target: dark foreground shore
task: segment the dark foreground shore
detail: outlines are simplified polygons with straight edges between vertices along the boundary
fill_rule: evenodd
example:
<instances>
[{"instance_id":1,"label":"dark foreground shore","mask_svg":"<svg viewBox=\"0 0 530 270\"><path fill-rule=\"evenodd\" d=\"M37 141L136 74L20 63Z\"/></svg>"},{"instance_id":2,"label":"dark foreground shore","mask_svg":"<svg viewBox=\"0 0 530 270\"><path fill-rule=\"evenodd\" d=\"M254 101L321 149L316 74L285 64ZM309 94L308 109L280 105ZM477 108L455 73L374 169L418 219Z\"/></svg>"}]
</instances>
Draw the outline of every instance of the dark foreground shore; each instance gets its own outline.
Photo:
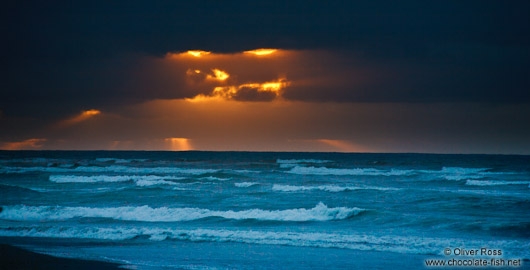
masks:
<instances>
[{"instance_id":1,"label":"dark foreground shore","mask_svg":"<svg viewBox=\"0 0 530 270\"><path fill-rule=\"evenodd\" d=\"M92 269L113 270L120 269L118 264L94 261L90 261L77 259L59 258L47 255L39 254L16 247L4 244L0 244L0 270L5 270L26 269L30 270L59 269L94 270Z\"/></svg>"}]
</instances>

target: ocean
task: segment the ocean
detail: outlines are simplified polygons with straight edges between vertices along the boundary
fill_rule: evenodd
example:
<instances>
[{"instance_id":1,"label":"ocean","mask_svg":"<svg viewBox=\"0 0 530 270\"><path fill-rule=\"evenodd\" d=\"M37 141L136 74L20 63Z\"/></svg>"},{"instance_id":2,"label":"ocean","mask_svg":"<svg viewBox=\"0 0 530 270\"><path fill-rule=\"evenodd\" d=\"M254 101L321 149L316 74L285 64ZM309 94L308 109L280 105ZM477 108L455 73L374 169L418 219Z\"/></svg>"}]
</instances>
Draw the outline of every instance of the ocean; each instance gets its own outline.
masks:
<instances>
[{"instance_id":1,"label":"ocean","mask_svg":"<svg viewBox=\"0 0 530 270\"><path fill-rule=\"evenodd\" d=\"M426 260L457 258L456 250L490 249L502 251L502 256L481 255L472 258L520 259L525 270L530 264L530 156L481 155L387 154L226 152L73 151L0 151L0 241L54 256L117 262L131 269L424 269ZM450 257L443 253L448 248L452 252Z\"/></svg>"}]
</instances>

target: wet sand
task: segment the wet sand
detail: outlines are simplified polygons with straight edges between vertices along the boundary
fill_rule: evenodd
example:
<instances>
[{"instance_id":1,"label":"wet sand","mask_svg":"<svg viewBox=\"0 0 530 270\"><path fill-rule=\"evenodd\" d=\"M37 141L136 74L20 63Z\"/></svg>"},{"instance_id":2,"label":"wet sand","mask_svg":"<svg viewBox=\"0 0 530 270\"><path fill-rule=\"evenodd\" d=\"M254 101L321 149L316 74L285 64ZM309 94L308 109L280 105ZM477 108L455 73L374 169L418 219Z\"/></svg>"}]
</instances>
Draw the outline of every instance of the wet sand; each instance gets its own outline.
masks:
<instances>
[{"instance_id":1,"label":"wet sand","mask_svg":"<svg viewBox=\"0 0 530 270\"><path fill-rule=\"evenodd\" d=\"M60 258L36 253L12 246L4 244L0 244L0 270L8 270L29 269L27 270L55 269L59 270L64 269L91 270L93 269L112 270L120 269L118 264L94 261L90 261L77 259Z\"/></svg>"}]
</instances>

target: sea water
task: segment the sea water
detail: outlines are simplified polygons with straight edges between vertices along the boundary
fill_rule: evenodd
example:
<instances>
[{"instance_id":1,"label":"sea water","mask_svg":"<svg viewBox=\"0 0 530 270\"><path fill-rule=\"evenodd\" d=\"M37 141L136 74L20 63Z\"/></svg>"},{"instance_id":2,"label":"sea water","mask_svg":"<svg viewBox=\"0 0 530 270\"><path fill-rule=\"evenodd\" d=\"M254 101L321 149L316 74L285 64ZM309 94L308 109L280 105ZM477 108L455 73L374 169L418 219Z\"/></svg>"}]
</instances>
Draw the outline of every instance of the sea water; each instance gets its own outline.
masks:
<instances>
[{"instance_id":1,"label":"sea water","mask_svg":"<svg viewBox=\"0 0 530 270\"><path fill-rule=\"evenodd\" d=\"M213 152L5 152L0 152L0 236L3 242L18 245L39 252L59 256L118 262L132 269L378 269L397 268L404 269L425 268L425 258L445 258L444 249L474 249L484 247L503 250L503 258L521 258L529 267L530 249L530 156L475 155L377 154Z\"/></svg>"}]
</instances>

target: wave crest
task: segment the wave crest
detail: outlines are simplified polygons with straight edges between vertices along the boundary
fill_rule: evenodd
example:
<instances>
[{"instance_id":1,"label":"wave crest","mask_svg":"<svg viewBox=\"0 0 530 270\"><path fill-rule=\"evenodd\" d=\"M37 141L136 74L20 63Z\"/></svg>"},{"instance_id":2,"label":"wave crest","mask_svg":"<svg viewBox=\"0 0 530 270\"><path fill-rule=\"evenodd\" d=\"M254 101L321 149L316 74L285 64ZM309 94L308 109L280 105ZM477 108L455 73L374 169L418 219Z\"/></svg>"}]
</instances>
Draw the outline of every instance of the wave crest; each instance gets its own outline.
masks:
<instances>
[{"instance_id":1,"label":"wave crest","mask_svg":"<svg viewBox=\"0 0 530 270\"><path fill-rule=\"evenodd\" d=\"M176 229L153 227L117 227L110 228L102 227L10 227L8 228L0 228L0 236L31 237L76 238L110 240L130 240L140 236L147 236L150 241L176 240L183 241L233 242L253 244L265 244L295 246L327 248L335 248L360 250L388 251L397 253L420 254L439 254L446 246L493 246L508 250L511 255L529 257L530 242L513 240L509 241L488 241L423 237L387 235L383 236L371 235L326 233L316 232L289 232L246 230L207 229Z\"/></svg>"},{"instance_id":2,"label":"wave crest","mask_svg":"<svg viewBox=\"0 0 530 270\"><path fill-rule=\"evenodd\" d=\"M489 186L508 185L530 185L530 181L498 181L478 180L467 180L466 183L466 185L478 186Z\"/></svg>"},{"instance_id":3,"label":"wave crest","mask_svg":"<svg viewBox=\"0 0 530 270\"><path fill-rule=\"evenodd\" d=\"M279 164L290 164L307 163L327 163L332 162L331 160L327 160L311 159L277 159L277 161L275 161Z\"/></svg>"},{"instance_id":4,"label":"wave crest","mask_svg":"<svg viewBox=\"0 0 530 270\"><path fill-rule=\"evenodd\" d=\"M246 188L246 187L250 187L255 185L259 185L258 184L257 182L241 182L239 183L238 183L233 184L237 187Z\"/></svg>"},{"instance_id":5,"label":"wave crest","mask_svg":"<svg viewBox=\"0 0 530 270\"><path fill-rule=\"evenodd\" d=\"M413 175L415 171L411 170L398 170L400 169L383 170L372 168L362 168L346 169L338 168L316 167L310 167L296 166L287 172L292 174L315 175L339 175L337 176L346 175L374 176L400 176Z\"/></svg>"},{"instance_id":6,"label":"wave crest","mask_svg":"<svg viewBox=\"0 0 530 270\"><path fill-rule=\"evenodd\" d=\"M111 183L122 182L126 182L133 181L137 186L142 187L147 187L159 185L170 185L175 186L181 184L166 180L178 180L185 179L182 177L167 176L139 175L105 175L89 176L67 175L52 175L48 178L51 182L60 183L92 183L107 182Z\"/></svg>"},{"instance_id":7,"label":"wave crest","mask_svg":"<svg viewBox=\"0 0 530 270\"><path fill-rule=\"evenodd\" d=\"M272 188L273 191L292 192L318 190L330 192L339 192L359 190L379 190L383 191L400 190L397 188L376 187L370 186L344 186L330 185L308 186L296 186L288 185L274 184Z\"/></svg>"},{"instance_id":8,"label":"wave crest","mask_svg":"<svg viewBox=\"0 0 530 270\"><path fill-rule=\"evenodd\" d=\"M106 172L140 174L184 174L199 175L218 172L221 170L213 169L203 169L185 168L163 167L139 167L116 165L104 166L106 167L94 166L82 166L69 168L55 167L7 167L0 169L0 173L15 173L38 172L65 173L73 172L94 173L102 173Z\"/></svg>"},{"instance_id":9,"label":"wave crest","mask_svg":"<svg viewBox=\"0 0 530 270\"><path fill-rule=\"evenodd\" d=\"M237 211L230 210L224 211L195 208L170 208L166 207L152 208L148 206L128 207L111 207L101 208L79 207L45 206L30 206L20 205L3 207L4 211L0 212L0 219L23 221L34 221L38 220L42 221L61 220L77 218L108 218L118 220L155 222L168 222L189 221L212 217L217 217L226 219L239 220L254 219L268 221L294 221L298 222L309 221L325 221L346 219L364 211L366 209L341 207L330 208L321 202L313 208L309 209L304 208L281 210L273 210L253 209Z\"/></svg>"},{"instance_id":10,"label":"wave crest","mask_svg":"<svg viewBox=\"0 0 530 270\"><path fill-rule=\"evenodd\" d=\"M162 176L144 175L103 175L89 176L67 175L52 175L48 178L51 182L60 183L86 183L109 182L116 182L139 181L157 181L163 179L170 179L177 180L184 179L181 177L174 177L168 176L160 177Z\"/></svg>"}]
</instances>

